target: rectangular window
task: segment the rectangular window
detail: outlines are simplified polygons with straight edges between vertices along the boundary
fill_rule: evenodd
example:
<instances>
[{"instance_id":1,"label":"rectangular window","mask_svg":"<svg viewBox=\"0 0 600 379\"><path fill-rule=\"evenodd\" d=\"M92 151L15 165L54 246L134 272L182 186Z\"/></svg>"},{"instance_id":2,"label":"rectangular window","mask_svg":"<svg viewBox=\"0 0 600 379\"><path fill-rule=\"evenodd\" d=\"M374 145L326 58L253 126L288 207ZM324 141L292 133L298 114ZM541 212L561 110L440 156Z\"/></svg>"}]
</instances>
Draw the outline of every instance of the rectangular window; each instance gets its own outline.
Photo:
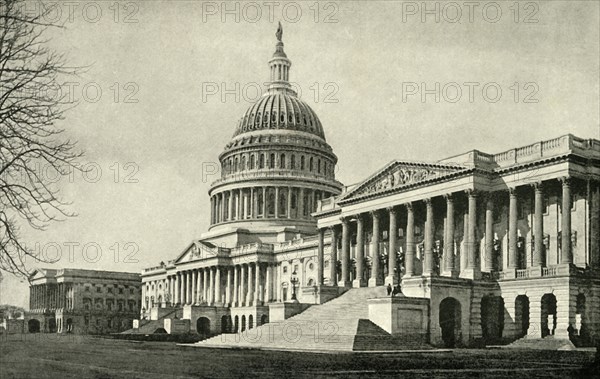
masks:
<instances>
[{"instance_id":1,"label":"rectangular window","mask_svg":"<svg viewBox=\"0 0 600 379\"><path fill-rule=\"evenodd\" d=\"M102 290L101 287L97 287L96 289L99 294Z\"/></svg>"}]
</instances>

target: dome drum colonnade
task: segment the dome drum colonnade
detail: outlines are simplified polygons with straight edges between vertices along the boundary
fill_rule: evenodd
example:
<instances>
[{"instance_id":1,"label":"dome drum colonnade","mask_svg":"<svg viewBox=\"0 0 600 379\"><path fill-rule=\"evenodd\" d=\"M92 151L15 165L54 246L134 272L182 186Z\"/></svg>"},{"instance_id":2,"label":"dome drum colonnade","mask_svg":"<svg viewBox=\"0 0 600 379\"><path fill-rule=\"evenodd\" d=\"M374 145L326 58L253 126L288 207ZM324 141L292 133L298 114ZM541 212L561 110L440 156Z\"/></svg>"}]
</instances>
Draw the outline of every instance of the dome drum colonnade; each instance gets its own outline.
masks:
<instances>
[{"instance_id":1,"label":"dome drum colonnade","mask_svg":"<svg viewBox=\"0 0 600 379\"><path fill-rule=\"evenodd\" d=\"M560 179L511 188L507 191L495 192L468 190L463 193L449 193L440 197L429 198L340 218L340 224L319 228L319 241L318 260L321 267L324 259L324 237L327 232L332 237L331 252L331 261L341 261L341 270L335 265L330 265L329 278L339 278L339 282L331 279L330 285L347 287L376 286L384 282L396 285L401 276L407 278L417 275L435 275L473 279L481 279L482 271L491 273L501 271L503 279L544 275L542 268L552 264L545 256L544 225L544 189L554 189L560 181L561 215L561 228L567 232L560 232L558 239L560 246L560 259L553 264L573 264L571 223L572 197L572 184L575 179L565 177ZM518 257L521 239L518 235L519 199L521 193L525 202L528 197L533 197L533 236L531 262L526 264ZM508 199L508 215L506 268L498 267L498 255L502 253L499 241L495 239L493 229L496 222L494 214ZM455 219L460 210L463 214L463 233L464 253L460 254L460 242L455 233ZM441 222L443 217L442 234L436 234L436 224ZM399 220L403 245L399 246ZM421 229L414 221L421 221L423 233L415 233ZM352 242L354 242L354 259L350 259ZM382 221L387 221L387 231L381 228ZM445 214L433 210L443 208L445 204ZM479 241L483 239L484 248L480 250ZM382 245L381 240L387 236L387 244ZM322 271L319 284L324 284ZM367 247L370 253L368 259L365 253ZM398 259L404 260L400 268ZM458 254L461 262L455 262ZM367 261L371 265L367 271ZM367 232L371 239L367 241ZM387 262L387 267L380 267ZM400 213L403 220L398 219Z\"/></svg>"}]
</instances>

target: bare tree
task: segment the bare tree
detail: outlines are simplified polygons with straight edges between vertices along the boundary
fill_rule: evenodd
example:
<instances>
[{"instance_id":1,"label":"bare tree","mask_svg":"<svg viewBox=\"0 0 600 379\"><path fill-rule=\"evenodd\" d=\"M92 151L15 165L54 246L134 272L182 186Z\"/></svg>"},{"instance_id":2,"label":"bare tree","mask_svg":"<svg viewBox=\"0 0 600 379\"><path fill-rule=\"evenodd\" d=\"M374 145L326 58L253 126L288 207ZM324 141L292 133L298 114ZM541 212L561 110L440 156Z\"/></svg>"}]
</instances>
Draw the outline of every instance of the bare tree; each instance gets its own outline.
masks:
<instances>
[{"instance_id":1,"label":"bare tree","mask_svg":"<svg viewBox=\"0 0 600 379\"><path fill-rule=\"evenodd\" d=\"M82 154L76 150L75 143L63 137L63 130L57 127L57 123L64 118L64 112L76 104L61 92L58 80L77 74L79 69L66 66L64 57L50 49L47 37L48 29L62 26L45 23L43 5L37 15L26 12L24 0L0 0L0 269L22 277L29 274L25 261L27 257L36 258L32 249L28 247L21 232L23 226L44 230L51 221L64 219L74 215L58 197L58 186L50 183L40 168L49 168L64 176L76 169L77 160Z\"/></svg>"}]
</instances>

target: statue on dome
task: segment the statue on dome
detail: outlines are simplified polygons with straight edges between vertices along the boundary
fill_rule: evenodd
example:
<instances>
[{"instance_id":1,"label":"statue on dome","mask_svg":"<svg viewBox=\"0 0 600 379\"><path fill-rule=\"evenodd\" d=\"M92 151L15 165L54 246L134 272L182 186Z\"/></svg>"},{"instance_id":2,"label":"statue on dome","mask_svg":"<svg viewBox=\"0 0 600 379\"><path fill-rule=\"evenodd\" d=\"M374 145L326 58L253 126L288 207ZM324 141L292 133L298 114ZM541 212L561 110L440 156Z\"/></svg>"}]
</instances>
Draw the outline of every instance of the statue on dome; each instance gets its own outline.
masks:
<instances>
[{"instance_id":1,"label":"statue on dome","mask_svg":"<svg viewBox=\"0 0 600 379\"><path fill-rule=\"evenodd\" d=\"M282 26L280 21L278 24L278 28L276 34L276 36L279 42L282 42L282 37L283 31Z\"/></svg>"}]
</instances>

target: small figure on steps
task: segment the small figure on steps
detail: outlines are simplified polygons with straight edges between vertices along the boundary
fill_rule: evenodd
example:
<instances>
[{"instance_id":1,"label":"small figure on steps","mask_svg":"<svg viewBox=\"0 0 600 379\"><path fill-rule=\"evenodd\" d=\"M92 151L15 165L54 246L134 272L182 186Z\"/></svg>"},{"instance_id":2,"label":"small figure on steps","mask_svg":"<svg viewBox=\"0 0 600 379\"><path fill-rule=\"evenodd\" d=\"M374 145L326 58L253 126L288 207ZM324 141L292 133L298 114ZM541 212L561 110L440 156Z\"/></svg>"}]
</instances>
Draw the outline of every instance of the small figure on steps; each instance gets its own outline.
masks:
<instances>
[{"instance_id":1,"label":"small figure on steps","mask_svg":"<svg viewBox=\"0 0 600 379\"><path fill-rule=\"evenodd\" d=\"M392 296L394 296L398 294L402 294L401 287L399 283L398 285L394 287L392 294Z\"/></svg>"},{"instance_id":2,"label":"small figure on steps","mask_svg":"<svg viewBox=\"0 0 600 379\"><path fill-rule=\"evenodd\" d=\"M392 288L391 284L388 284L387 289L386 287L387 291L387 295L390 296L392 292Z\"/></svg>"}]
</instances>

